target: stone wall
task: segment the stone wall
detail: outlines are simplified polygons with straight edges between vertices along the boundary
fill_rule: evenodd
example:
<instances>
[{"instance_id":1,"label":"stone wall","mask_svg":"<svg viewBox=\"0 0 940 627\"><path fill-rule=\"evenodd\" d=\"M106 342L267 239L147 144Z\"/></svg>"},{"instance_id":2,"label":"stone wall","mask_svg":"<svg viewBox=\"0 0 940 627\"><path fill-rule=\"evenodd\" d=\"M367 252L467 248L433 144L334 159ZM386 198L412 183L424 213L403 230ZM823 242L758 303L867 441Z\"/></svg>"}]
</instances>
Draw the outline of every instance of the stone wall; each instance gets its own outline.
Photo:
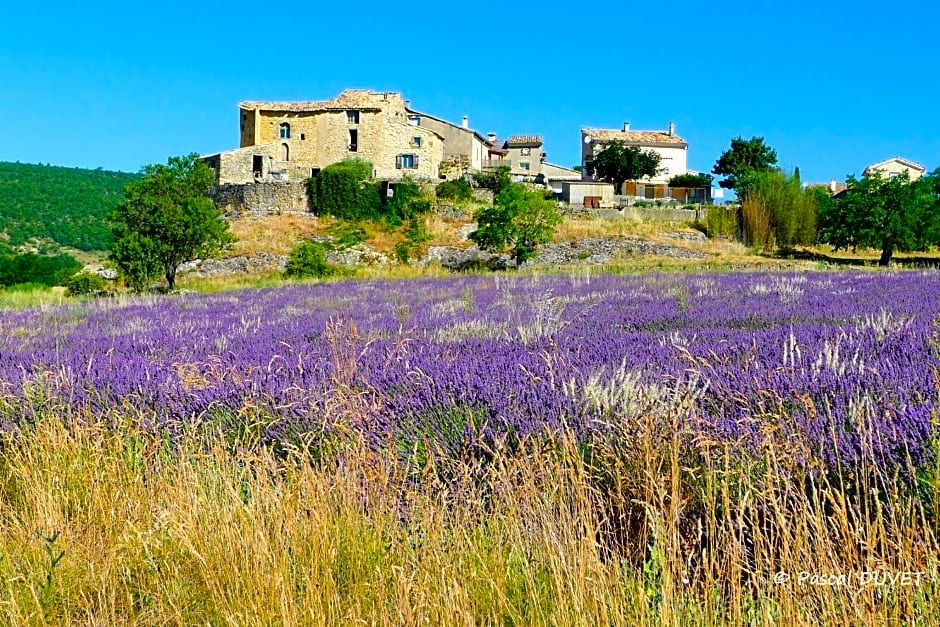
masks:
<instances>
[{"instance_id":1,"label":"stone wall","mask_svg":"<svg viewBox=\"0 0 940 627\"><path fill-rule=\"evenodd\" d=\"M706 210L702 209L693 209L658 207L644 207L629 206L618 209L601 209L596 211L595 215L604 218L621 218L644 222L687 222L705 218Z\"/></svg>"},{"instance_id":2,"label":"stone wall","mask_svg":"<svg viewBox=\"0 0 940 627\"><path fill-rule=\"evenodd\" d=\"M256 215L278 214L286 212L310 212L310 206L305 181L292 181L290 182L273 182L242 184L225 184L210 189L209 195L228 217L236 217L247 214Z\"/></svg>"}]
</instances>

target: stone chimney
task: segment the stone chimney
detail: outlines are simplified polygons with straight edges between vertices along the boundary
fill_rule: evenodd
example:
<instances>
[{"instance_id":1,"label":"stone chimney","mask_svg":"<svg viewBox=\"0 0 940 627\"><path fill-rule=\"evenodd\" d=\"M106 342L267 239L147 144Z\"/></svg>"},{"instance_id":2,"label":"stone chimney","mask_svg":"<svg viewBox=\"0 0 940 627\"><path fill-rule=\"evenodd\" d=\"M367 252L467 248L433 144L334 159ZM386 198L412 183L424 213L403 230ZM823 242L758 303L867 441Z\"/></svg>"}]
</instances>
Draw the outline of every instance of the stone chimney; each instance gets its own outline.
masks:
<instances>
[{"instance_id":1,"label":"stone chimney","mask_svg":"<svg viewBox=\"0 0 940 627\"><path fill-rule=\"evenodd\" d=\"M468 116L464 115L462 119L462 126L465 130L469 128L469 120Z\"/></svg>"},{"instance_id":2,"label":"stone chimney","mask_svg":"<svg viewBox=\"0 0 940 627\"><path fill-rule=\"evenodd\" d=\"M630 122L624 122L623 125L623 132L627 132L630 131Z\"/></svg>"},{"instance_id":3,"label":"stone chimney","mask_svg":"<svg viewBox=\"0 0 940 627\"><path fill-rule=\"evenodd\" d=\"M834 195L838 191L838 187L836 179L832 178L830 182L829 187L830 194Z\"/></svg>"},{"instance_id":4,"label":"stone chimney","mask_svg":"<svg viewBox=\"0 0 940 627\"><path fill-rule=\"evenodd\" d=\"M675 134L675 125L674 121L669 123L668 131L668 135L670 136L674 136Z\"/></svg>"},{"instance_id":5,"label":"stone chimney","mask_svg":"<svg viewBox=\"0 0 940 627\"><path fill-rule=\"evenodd\" d=\"M489 132L487 138L488 136L488 142L492 144L496 142L497 137L496 133L492 132Z\"/></svg>"}]
</instances>

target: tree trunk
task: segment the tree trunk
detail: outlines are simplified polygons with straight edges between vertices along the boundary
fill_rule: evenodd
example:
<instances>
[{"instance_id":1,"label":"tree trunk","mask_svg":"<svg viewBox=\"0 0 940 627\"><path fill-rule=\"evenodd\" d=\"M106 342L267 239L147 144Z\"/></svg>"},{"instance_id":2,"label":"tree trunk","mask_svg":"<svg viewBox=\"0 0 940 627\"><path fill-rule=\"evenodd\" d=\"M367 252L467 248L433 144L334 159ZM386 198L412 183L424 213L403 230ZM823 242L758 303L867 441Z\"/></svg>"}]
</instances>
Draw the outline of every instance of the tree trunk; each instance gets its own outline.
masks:
<instances>
[{"instance_id":1,"label":"tree trunk","mask_svg":"<svg viewBox=\"0 0 940 627\"><path fill-rule=\"evenodd\" d=\"M165 277L168 283L168 291L173 291L175 288L175 283L176 267L172 268L169 268L166 270Z\"/></svg>"},{"instance_id":2,"label":"tree trunk","mask_svg":"<svg viewBox=\"0 0 940 627\"><path fill-rule=\"evenodd\" d=\"M893 242L887 241L883 245L881 256L879 260L879 266L888 266L892 257L894 250L894 246Z\"/></svg>"}]
</instances>

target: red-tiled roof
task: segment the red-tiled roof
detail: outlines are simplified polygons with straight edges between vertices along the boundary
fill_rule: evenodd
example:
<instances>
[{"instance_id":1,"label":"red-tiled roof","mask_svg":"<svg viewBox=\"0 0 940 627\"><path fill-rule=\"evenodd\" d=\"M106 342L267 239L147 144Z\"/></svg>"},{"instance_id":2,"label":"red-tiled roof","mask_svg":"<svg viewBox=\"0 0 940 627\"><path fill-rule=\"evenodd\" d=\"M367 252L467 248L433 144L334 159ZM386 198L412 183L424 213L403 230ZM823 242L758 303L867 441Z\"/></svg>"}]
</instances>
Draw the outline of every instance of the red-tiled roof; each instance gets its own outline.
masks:
<instances>
[{"instance_id":1,"label":"red-tiled roof","mask_svg":"<svg viewBox=\"0 0 940 627\"><path fill-rule=\"evenodd\" d=\"M507 142L508 146L513 147L528 146L532 147L543 144L543 139L541 135L518 135L516 136L510 136Z\"/></svg>"},{"instance_id":2,"label":"red-tiled roof","mask_svg":"<svg viewBox=\"0 0 940 627\"><path fill-rule=\"evenodd\" d=\"M325 101L304 101L282 102L248 101L239 103L239 108L247 110L256 109L274 111L290 111L294 112L305 111L309 112L353 109L358 110L379 110L383 102L387 101L389 95L401 96L393 92L374 92L370 90L354 89L349 89L344 91L336 97Z\"/></svg>"},{"instance_id":3,"label":"red-tiled roof","mask_svg":"<svg viewBox=\"0 0 940 627\"><path fill-rule=\"evenodd\" d=\"M687 142L677 135L671 135L666 131L626 131L607 129L583 129L583 133L591 136L594 140L602 142L617 140L622 141L629 145L648 146L660 146L665 145L679 147L687 146Z\"/></svg>"}]
</instances>

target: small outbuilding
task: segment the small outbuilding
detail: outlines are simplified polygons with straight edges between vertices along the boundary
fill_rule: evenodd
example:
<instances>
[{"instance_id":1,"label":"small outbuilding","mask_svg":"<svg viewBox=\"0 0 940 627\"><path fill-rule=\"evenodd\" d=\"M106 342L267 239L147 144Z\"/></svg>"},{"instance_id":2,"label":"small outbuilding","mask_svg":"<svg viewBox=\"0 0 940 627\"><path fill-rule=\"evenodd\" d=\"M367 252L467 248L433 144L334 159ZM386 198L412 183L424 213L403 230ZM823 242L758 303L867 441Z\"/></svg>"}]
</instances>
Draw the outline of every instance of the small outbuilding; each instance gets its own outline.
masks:
<instances>
[{"instance_id":1,"label":"small outbuilding","mask_svg":"<svg viewBox=\"0 0 940 627\"><path fill-rule=\"evenodd\" d=\"M614 186L609 182L583 181L562 181L562 199L570 205L579 205L591 208L596 208L612 205L614 194Z\"/></svg>"}]
</instances>

